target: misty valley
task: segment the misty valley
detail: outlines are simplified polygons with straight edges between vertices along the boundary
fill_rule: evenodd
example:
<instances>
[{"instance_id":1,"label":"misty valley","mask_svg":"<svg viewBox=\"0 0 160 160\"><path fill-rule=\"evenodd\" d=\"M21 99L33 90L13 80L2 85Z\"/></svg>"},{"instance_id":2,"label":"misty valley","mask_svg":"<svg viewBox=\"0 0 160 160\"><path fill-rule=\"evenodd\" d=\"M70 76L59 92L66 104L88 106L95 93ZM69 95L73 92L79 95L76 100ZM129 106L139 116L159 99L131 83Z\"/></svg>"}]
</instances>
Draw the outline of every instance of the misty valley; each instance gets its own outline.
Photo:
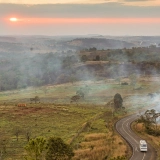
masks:
<instances>
[{"instance_id":1,"label":"misty valley","mask_svg":"<svg viewBox=\"0 0 160 160\"><path fill-rule=\"evenodd\" d=\"M147 141L154 149L150 149L156 158L152 160L160 160L160 152L159 148L160 144L160 108L159 104L160 98L160 36L115 36L87 35L85 36L0 36L0 138L0 159L5 160L65 160L69 159L78 160L127 160L131 158L133 154L133 150L116 128L116 125L119 120L132 115L136 115L136 117L130 126L132 131Z\"/></svg>"}]
</instances>

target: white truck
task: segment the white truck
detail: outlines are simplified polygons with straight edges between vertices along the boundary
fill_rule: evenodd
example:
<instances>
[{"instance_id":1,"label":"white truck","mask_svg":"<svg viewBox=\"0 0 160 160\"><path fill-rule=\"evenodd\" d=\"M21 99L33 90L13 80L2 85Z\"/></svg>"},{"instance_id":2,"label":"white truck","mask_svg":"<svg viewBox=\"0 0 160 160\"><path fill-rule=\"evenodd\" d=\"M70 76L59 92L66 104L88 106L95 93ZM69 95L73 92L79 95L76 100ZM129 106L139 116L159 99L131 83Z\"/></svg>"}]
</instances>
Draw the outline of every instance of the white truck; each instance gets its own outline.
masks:
<instances>
[{"instance_id":1,"label":"white truck","mask_svg":"<svg viewBox=\"0 0 160 160\"><path fill-rule=\"evenodd\" d=\"M147 149L147 144L145 140L140 140L140 144L139 145L140 151L145 151L146 153Z\"/></svg>"}]
</instances>

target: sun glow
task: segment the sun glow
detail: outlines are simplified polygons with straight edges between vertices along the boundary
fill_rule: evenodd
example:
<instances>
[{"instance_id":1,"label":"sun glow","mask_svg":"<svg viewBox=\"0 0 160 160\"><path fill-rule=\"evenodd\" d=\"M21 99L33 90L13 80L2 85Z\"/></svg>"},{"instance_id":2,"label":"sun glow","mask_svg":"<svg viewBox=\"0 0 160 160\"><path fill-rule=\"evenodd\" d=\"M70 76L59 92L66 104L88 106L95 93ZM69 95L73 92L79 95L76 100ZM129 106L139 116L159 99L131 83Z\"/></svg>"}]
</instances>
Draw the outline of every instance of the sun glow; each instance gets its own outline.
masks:
<instances>
[{"instance_id":1,"label":"sun glow","mask_svg":"<svg viewBox=\"0 0 160 160\"><path fill-rule=\"evenodd\" d=\"M160 18L25 18L19 18L13 17L8 19L10 20L8 21L13 22L20 22L17 24L136 24L149 23L160 24Z\"/></svg>"},{"instance_id":2,"label":"sun glow","mask_svg":"<svg viewBox=\"0 0 160 160\"><path fill-rule=\"evenodd\" d=\"M18 21L18 19L14 17L13 17L9 19L11 20L10 21L14 22Z\"/></svg>"},{"instance_id":3,"label":"sun glow","mask_svg":"<svg viewBox=\"0 0 160 160\"><path fill-rule=\"evenodd\" d=\"M131 24L136 23L160 23L160 18L24 18L22 19L18 19L15 21L20 21L24 23L36 23L43 24L52 23L57 24L55 23L60 24L77 23L83 23L81 24L87 23L85 24L90 23L116 23L114 24L120 23L124 23L122 24L126 23L127 25L127 23Z\"/></svg>"}]
</instances>

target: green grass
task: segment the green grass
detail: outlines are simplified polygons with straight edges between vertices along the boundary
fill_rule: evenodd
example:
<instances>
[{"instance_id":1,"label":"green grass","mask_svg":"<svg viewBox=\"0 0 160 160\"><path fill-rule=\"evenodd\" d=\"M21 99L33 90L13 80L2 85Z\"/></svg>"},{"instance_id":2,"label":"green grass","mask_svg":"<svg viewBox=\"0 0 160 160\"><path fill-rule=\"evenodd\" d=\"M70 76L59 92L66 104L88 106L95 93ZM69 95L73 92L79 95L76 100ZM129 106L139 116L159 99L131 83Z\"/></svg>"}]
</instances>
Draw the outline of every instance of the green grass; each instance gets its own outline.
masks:
<instances>
[{"instance_id":1,"label":"green grass","mask_svg":"<svg viewBox=\"0 0 160 160\"><path fill-rule=\"evenodd\" d=\"M71 140L84 123L90 120L90 119L98 114L102 113L103 109L99 107L95 107L89 106L91 107L72 105L72 106L44 105L44 106L40 104L34 105L36 104L28 104L27 108L13 106L8 107L8 109L5 108L5 114L1 114L0 119L0 131L1 137L7 137L11 140L9 140L7 152L9 158L12 154L12 149L8 148L14 146L16 154L22 154L24 151L23 147L27 144L27 140L25 137L25 130L30 130L31 132L31 138L34 138L38 136L42 136L46 138L48 138L52 136L60 137L67 142L67 141ZM20 132L19 140L18 142L16 141L16 137L14 133L14 128L19 128ZM0 110L3 111L4 108Z\"/></svg>"},{"instance_id":2,"label":"green grass","mask_svg":"<svg viewBox=\"0 0 160 160\"><path fill-rule=\"evenodd\" d=\"M85 83L66 84L54 86L49 86L46 95L41 88L29 88L20 90L1 92L0 95L0 142L3 138L8 140L7 147L7 154L8 158L14 157L14 159L21 160L24 153L24 147L27 143L27 139L25 138L25 134L26 130L31 131L31 138L34 138L38 136L43 136L47 138L54 136L60 137L67 142L70 142L86 122L91 122L91 127L81 133L73 142L73 146L79 143L83 142L85 135L89 134L98 133L108 133L112 132L113 123L112 118L111 108L106 108L105 104L112 99L116 93L120 93L124 99L123 103L127 110L129 114L150 106L155 103L148 99L147 94L157 91L159 84L141 84L142 88L141 90L133 90L131 86L122 86L115 83L112 84L103 82L93 83L87 82ZM86 88L86 84L90 91L83 101L77 103L70 104L70 98L75 95L77 90L81 88ZM29 98L39 96L42 102L38 104L30 104ZM16 141L16 137L14 133L15 128L19 128L21 131L19 137L19 142ZM22 102L27 103L27 107L17 107L16 104ZM117 118L124 116L123 113L114 114ZM111 126L106 129L106 124Z\"/></svg>"}]
</instances>

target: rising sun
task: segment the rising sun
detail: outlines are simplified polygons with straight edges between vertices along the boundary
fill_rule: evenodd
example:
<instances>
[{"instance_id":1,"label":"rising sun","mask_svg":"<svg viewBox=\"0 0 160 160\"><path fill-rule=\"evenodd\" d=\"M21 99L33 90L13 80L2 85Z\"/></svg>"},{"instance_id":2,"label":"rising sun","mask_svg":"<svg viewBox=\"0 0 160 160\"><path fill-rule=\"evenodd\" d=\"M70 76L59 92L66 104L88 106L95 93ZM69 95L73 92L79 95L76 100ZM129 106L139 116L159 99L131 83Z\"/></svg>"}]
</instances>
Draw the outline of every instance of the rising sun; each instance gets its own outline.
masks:
<instances>
[{"instance_id":1,"label":"rising sun","mask_svg":"<svg viewBox=\"0 0 160 160\"><path fill-rule=\"evenodd\" d=\"M18 19L14 17L13 17L9 19L11 20L10 21L14 22L18 21Z\"/></svg>"}]
</instances>

